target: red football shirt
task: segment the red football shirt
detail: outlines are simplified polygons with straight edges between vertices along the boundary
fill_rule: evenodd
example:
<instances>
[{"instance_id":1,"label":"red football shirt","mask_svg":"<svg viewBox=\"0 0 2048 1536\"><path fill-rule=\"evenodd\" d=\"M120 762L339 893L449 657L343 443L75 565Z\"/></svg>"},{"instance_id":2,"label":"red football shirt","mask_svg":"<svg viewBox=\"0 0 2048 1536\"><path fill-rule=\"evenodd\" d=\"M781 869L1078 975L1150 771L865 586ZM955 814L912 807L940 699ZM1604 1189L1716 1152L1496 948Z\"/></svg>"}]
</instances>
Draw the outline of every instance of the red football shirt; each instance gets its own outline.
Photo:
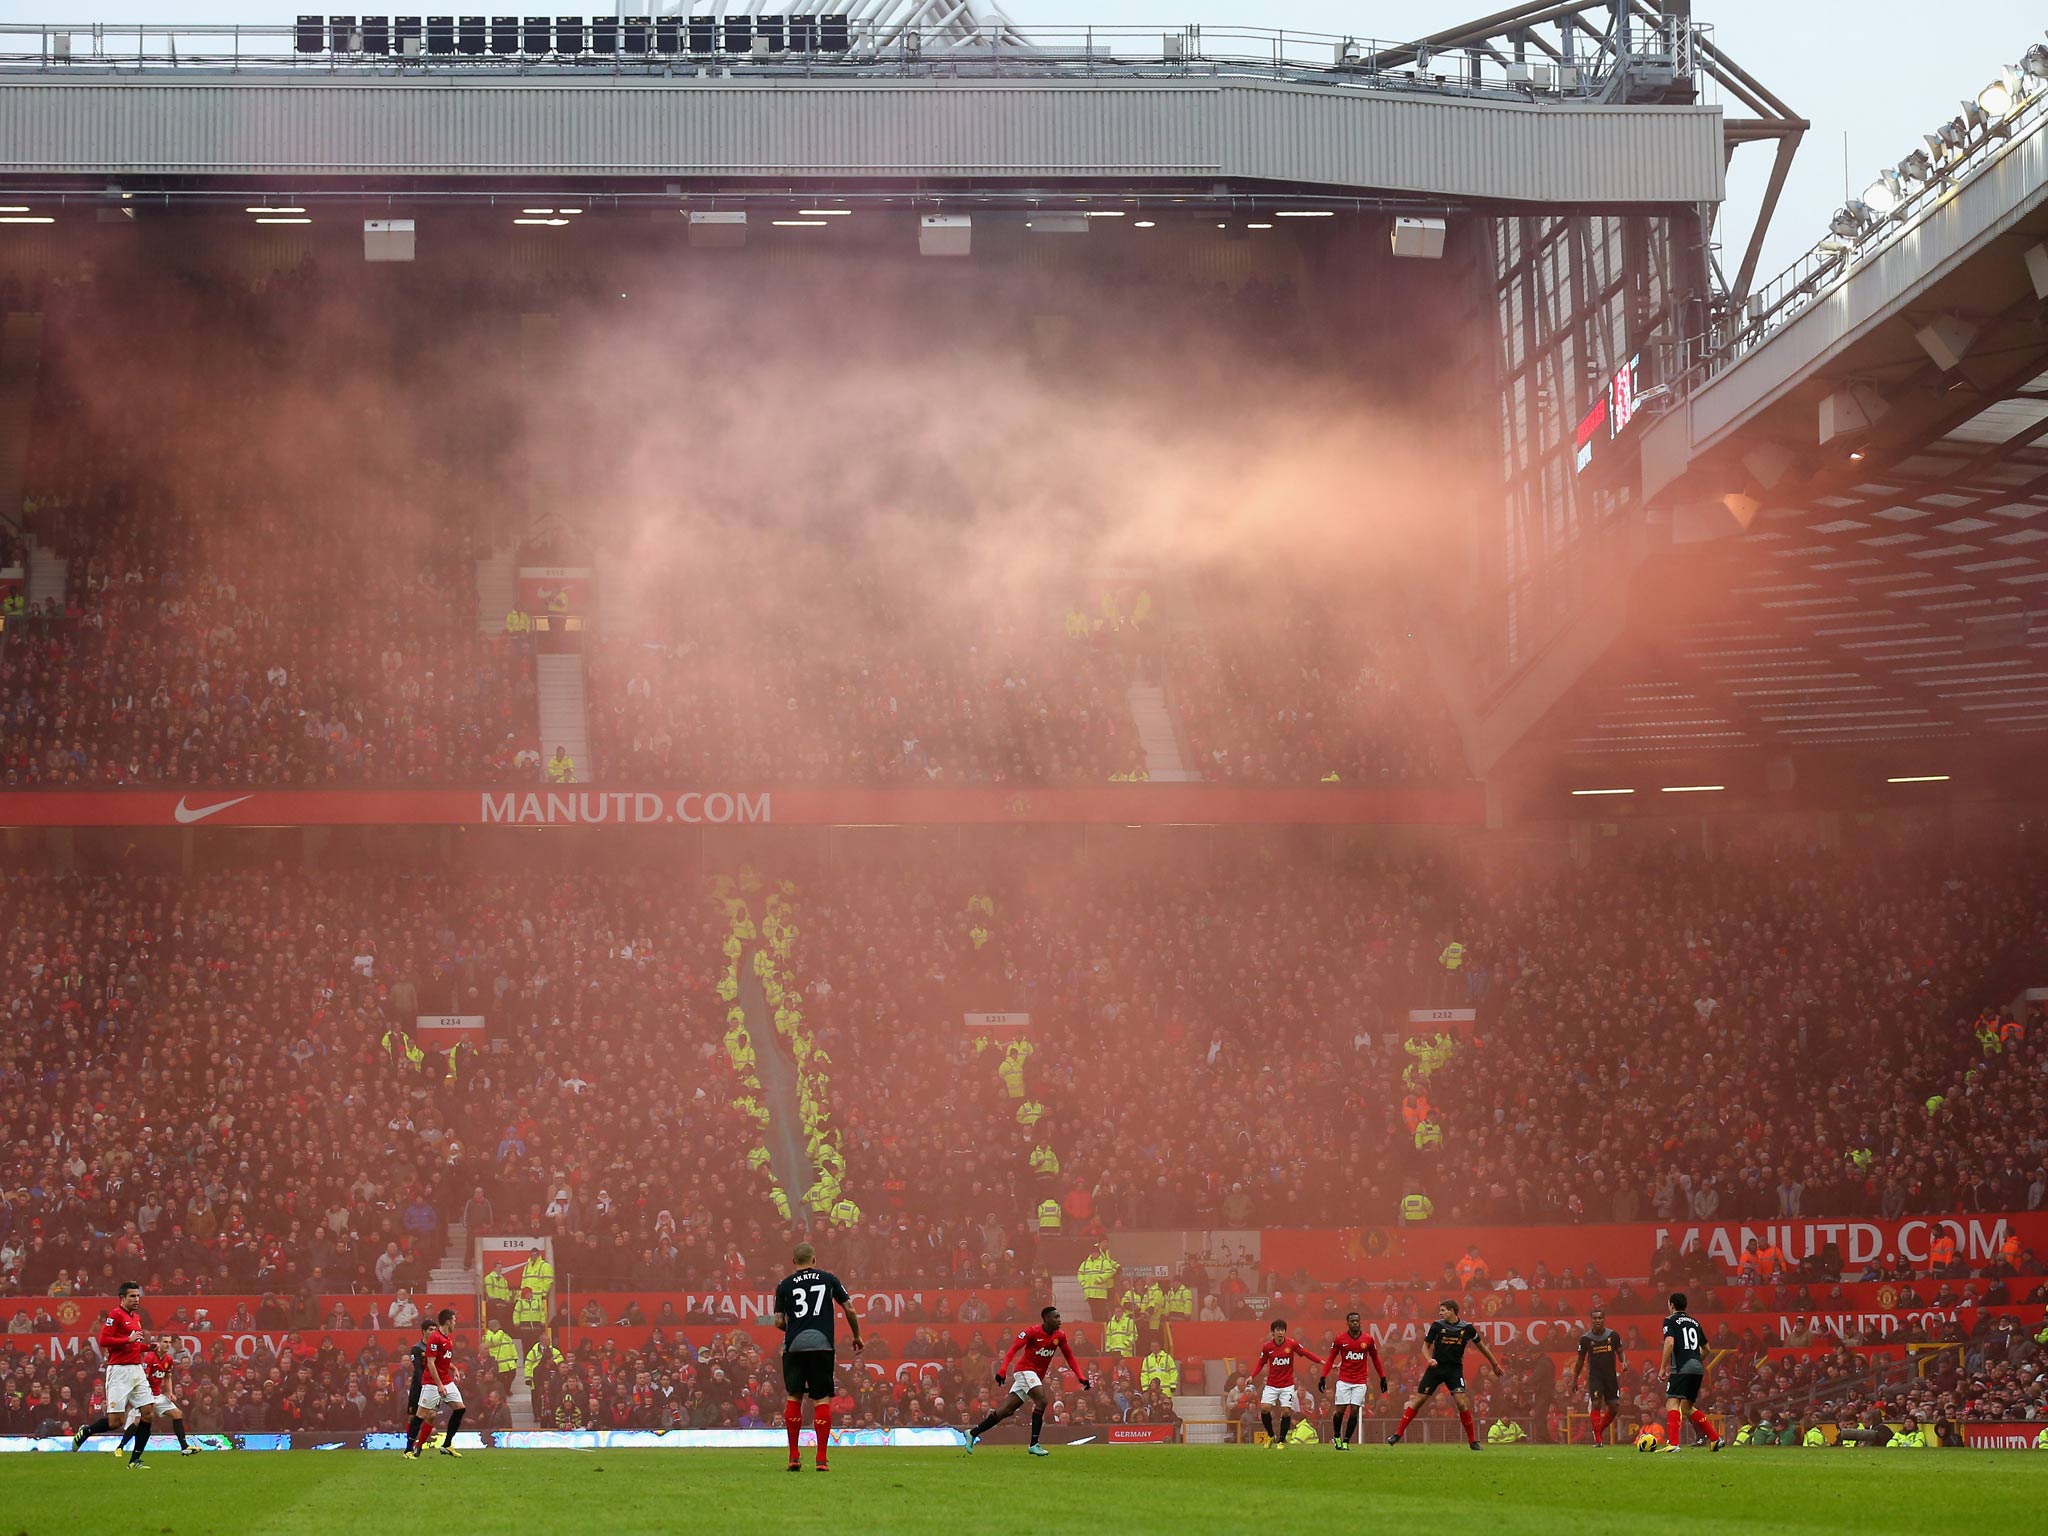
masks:
<instances>
[{"instance_id":1,"label":"red football shirt","mask_svg":"<svg viewBox=\"0 0 2048 1536\"><path fill-rule=\"evenodd\" d=\"M1063 1355L1077 1378L1084 1374L1074 1358L1064 1329L1048 1332L1038 1325L1030 1325L1018 1333L1003 1362L1002 1369L1007 1375L1013 1361L1022 1355L1024 1367L1037 1373L1041 1378L1050 1381L1056 1357Z\"/></svg>"},{"instance_id":2,"label":"red football shirt","mask_svg":"<svg viewBox=\"0 0 2048 1536\"><path fill-rule=\"evenodd\" d=\"M1364 1384L1374 1372L1383 1378L1385 1374L1373 1333L1369 1329L1356 1339L1347 1332L1337 1334L1332 1343L1330 1361L1336 1366L1338 1381L1349 1384Z\"/></svg>"},{"instance_id":3,"label":"red football shirt","mask_svg":"<svg viewBox=\"0 0 2048 1536\"><path fill-rule=\"evenodd\" d=\"M151 1391L158 1395L165 1395L172 1363L169 1355L155 1348L148 1348L144 1353L142 1361L147 1382Z\"/></svg>"},{"instance_id":4,"label":"red football shirt","mask_svg":"<svg viewBox=\"0 0 2048 1536\"><path fill-rule=\"evenodd\" d=\"M1297 1357L1314 1361L1320 1366L1326 1364L1321 1358L1308 1351L1289 1335L1276 1344L1270 1340L1262 1347L1253 1374L1265 1373L1265 1386L1273 1388L1288 1388L1296 1385L1295 1367L1294 1362Z\"/></svg>"},{"instance_id":5,"label":"red football shirt","mask_svg":"<svg viewBox=\"0 0 2048 1536\"><path fill-rule=\"evenodd\" d=\"M116 1305L103 1321L97 1337L106 1365L133 1366L143 1364L142 1320L136 1311Z\"/></svg>"},{"instance_id":6,"label":"red football shirt","mask_svg":"<svg viewBox=\"0 0 2048 1536\"><path fill-rule=\"evenodd\" d=\"M423 1380L427 1383L438 1385L451 1385L455 1381L452 1341L446 1333L436 1330L427 1335L425 1342L426 1358Z\"/></svg>"}]
</instances>

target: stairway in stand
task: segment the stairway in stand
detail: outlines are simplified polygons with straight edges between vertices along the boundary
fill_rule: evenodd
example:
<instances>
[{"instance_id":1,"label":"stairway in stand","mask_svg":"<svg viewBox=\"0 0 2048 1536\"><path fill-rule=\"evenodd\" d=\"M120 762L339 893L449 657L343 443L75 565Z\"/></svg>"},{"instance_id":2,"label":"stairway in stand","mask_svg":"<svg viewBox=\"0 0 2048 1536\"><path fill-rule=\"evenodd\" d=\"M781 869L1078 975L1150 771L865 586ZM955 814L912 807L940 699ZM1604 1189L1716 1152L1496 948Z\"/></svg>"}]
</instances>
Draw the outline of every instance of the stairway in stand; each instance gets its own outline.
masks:
<instances>
[{"instance_id":1,"label":"stairway in stand","mask_svg":"<svg viewBox=\"0 0 2048 1536\"><path fill-rule=\"evenodd\" d=\"M539 747L544 763L552 759L558 747L565 748L574 765L573 783L589 783L595 776L588 746L586 695L583 657L577 652L544 652L537 657L537 675Z\"/></svg>"},{"instance_id":2,"label":"stairway in stand","mask_svg":"<svg viewBox=\"0 0 2048 1536\"><path fill-rule=\"evenodd\" d=\"M1195 782L1201 775L1187 766L1163 687L1133 685L1127 689L1127 702L1143 753L1146 775L1151 782Z\"/></svg>"}]
</instances>

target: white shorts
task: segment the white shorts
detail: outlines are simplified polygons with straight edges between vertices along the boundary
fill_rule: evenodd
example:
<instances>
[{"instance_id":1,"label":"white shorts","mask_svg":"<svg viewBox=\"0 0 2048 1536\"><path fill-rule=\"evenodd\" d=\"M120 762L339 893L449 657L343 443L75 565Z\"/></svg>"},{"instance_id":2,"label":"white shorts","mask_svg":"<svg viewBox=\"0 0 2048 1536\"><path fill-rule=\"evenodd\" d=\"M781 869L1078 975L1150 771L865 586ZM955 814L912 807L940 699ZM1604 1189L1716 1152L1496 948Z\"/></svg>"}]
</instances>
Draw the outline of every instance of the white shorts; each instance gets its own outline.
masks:
<instances>
[{"instance_id":1,"label":"white shorts","mask_svg":"<svg viewBox=\"0 0 2048 1536\"><path fill-rule=\"evenodd\" d=\"M460 1408L464 1406L458 1386L452 1383L438 1386L431 1383L422 1383L418 1406L419 1414L429 1415L438 1411L441 1407Z\"/></svg>"},{"instance_id":2,"label":"white shorts","mask_svg":"<svg viewBox=\"0 0 2048 1536\"><path fill-rule=\"evenodd\" d=\"M163 1414L176 1413L180 1412L176 1403L168 1394L159 1393L154 1398L151 1405L155 1413Z\"/></svg>"},{"instance_id":3,"label":"white shorts","mask_svg":"<svg viewBox=\"0 0 2048 1536\"><path fill-rule=\"evenodd\" d=\"M1366 1403L1368 1382L1348 1383L1340 1380L1335 1387L1335 1403L1337 1407L1362 1406Z\"/></svg>"},{"instance_id":4,"label":"white shorts","mask_svg":"<svg viewBox=\"0 0 2048 1536\"><path fill-rule=\"evenodd\" d=\"M1019 1370L1013 1374L1010 1381L1010 1392L1021 1398L1027 1397L1043 1385L1043 1380L1037 1373Z\"/></svg>"},{"instance_id":5,"label":"white shorts","mask_svg":"<svg viewBox=\"0 0 2048 1536\"><path fill-rule=\"evenodd\" d=\"M148 1410L156 1397L149 1387L143 1365L107 1365L105 1372L106 1413L109 1418L129 1410Z\"/></svg>"},{"instance_id":6,"label":"white shorts","mask_svg":"<svg viewBox=\"0 0 2048 1536\"><path fill-rule=\"evenodd\" d=\"M1270 1407L1277 1404L1292 1412L1298 1409L1297 1389L1293 1386L1279 1387L1268 1386L1261 1391L1260 1402L1262 1407Z\"/></svg>"}]
</instances>

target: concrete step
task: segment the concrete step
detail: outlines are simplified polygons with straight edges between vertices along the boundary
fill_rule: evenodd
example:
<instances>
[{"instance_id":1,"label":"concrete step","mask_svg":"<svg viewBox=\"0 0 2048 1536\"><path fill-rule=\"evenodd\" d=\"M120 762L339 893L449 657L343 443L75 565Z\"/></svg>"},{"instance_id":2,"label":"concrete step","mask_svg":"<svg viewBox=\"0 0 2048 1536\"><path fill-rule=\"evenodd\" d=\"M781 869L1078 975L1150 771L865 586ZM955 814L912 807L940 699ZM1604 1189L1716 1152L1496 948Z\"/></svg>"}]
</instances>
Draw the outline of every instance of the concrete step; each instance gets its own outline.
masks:
<instances>
[{"instance_id":1,"label":"concrete step","mask_svg":"<svg viewBox=\"0 0 2048 1536\"><path fill-rule=\"evenodd\" d=\"M1072 1321L1102 1321L1094 1316L1091 1303L1086 1297L1078 1276L1073 1274L1053 1276L1053 1299L1063 1318Z\"/></svg>"},{"instance_id":2,"label":"concrete step","mask_svg":"<svg viewBox=\"0 0 2048 1536\"><path fill-rule=\"evenodd\" d=\"M24 598L33 606L48 601L61 606L65 599L68 581L68 563L32 537L29 542Z\"/></svg>"},{"instance_id":3,"label":"concrete step","mask_svg":"<svg viewBox=\"0 0 2048 1536\"><path fill-rule=\"evenodd\" d=\"M1162 687L1134 685L1127 689L1127 702L1143 753L1146 772L1151 782L1191 782L1199 780L1201 774L1189 768L1182 752L1177 730Z\"/></svg>"},{"instance_id":4,"label":"concrete step","mask_svg":"<svg viewBox=\"0 0 2048 1536\"><path fill-rule=\"evenodd\" d=\"M575 765L572 782L589 783L594 775L588 743L587 713L584 668L581 653L541 653L537 658L537 691L539 747L544 763L552 759L558 747L565 749Z\"/></svg>"},{"instance_id":5,"label":"concrete step","mask_svg":"<svg viewBox=\"0 0 2048 1536\"><path fill-rule=\"evenodd\" d=\"M1175 1413L1183 1422L1183 1437L1188 1444L1230 1444L1231 1436L1220 1395L1184 1393L1172 1399Z\"/></svg>"},{"instance_id":6,"label":"concrete step","mask_svg":"<svg viewBox=\"0 0 2048 1536\"><path fill-rule=\"evenodd\" d=\"M496 635L505 633L505 620L517 599L516 555L508 550L477 561L475 571L478 628L483 634Z\"/></svg>"}]
</instances>

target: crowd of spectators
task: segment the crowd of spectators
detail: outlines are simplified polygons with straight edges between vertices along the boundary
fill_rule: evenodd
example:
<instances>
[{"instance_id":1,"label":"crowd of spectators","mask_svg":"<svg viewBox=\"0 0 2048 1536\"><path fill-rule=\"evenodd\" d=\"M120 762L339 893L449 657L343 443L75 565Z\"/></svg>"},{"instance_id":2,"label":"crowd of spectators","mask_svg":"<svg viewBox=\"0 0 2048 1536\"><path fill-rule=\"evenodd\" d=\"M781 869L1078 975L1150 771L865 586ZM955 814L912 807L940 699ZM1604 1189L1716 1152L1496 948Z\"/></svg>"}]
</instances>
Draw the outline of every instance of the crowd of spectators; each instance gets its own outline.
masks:
<instances>
[{"instance_id":1,"label":"crowd of spectators","mask_svg":"<svg viewBox=\"0 0 2048 1536\"><path fill-rule=\"evenodd\" d=\"M991 1282L1033 1267L1043 1202L1057 1201L1065 1229L1396 1222L1403 1196L1420 1190L1438 1222L1714 1219L2030 1208L2048 1194L2043 1031L2037 1025L1987 1052L1971 1029L1974 981L2003 949L2041 936L2031 865L1894 867L1882 892L1832 858L1762 866L1676 860L1514 878L1412 862L1358 870L1306 862L1281 876L1259 857L1182 871L978 861L907 870L891 862L793 883L792 994L845 1092L830 1093L860 1263L899 1278ZM723 910L697 882L633 873L456 878L270 870L191 879L13 877L0 890L8 1030L0 1040L0 1110L17 1133L0 1157L7 1290L99 1287L139 1259L160 1289L332 1291L421 1278L458 1210L481 1189L501 1228L553 1232L594 1276L632 1285L687 1279L788 1240L747 1164L760 1136L727 1060ZM1421 1145L1402 1119L1403 1032L1386 1026L1458 933L1481 1027L1425 1085L1442 1144ZM488 1017L490 1050L413 1062L389 1035L437 1011ZM960 1024L975 1012L1029 1014L1024 1056Z\"/></svg>"},{"instance_id":2,"label":"crowd of spectators","mask_svg":"<svg viewBox=\"0 0 2048 1536\"><path fill-rule=\"evenodd\" d=\"M613 782L848 785L1104 783L1144 767L1117 654L1065 634L1056 600L1026 605L1010 594L1005 612L947 616L919 614L909 572L886 573L847 550L813 550L800 565L778 558L772 570L726 569L720 585L688 603L662 602L641 623L625 617L607 626L608 639L588 648L591 741L599 774ZM755 608L772 592L775 619L766 623ZM674 590L695 585L679 570Z\"/></svg>"},{"instance_id":3,"label":"crowd of spectators","mask_svg":"<svg viewBox=\"0 0 2048 1536\"><path fill-rule=\"evenodd\" d=\"M1284 588L1232 574L1206 583L1200 597L1203 622L1176 630L1165 651L1164 671L1194 767L1208 780L1261 788L1324 782L1366 788L1454 783L1467 778L1462 751L1401 592L1391 578L1378 588L1352 581L1333 594L1310 588Z\"/></svg>"}]
</instances>

